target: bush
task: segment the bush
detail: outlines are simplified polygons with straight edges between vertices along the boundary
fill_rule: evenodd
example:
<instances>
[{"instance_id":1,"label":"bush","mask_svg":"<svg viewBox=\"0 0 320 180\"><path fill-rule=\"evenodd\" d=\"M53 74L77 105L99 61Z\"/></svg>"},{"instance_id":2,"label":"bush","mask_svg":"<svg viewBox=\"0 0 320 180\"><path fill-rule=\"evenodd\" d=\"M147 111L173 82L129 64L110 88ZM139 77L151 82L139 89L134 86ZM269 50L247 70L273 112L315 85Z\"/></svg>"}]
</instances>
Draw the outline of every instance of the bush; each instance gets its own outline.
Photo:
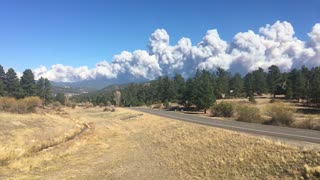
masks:
<instances>
[{"instance_id":1,"label":"bush","mask_svg":"<svg viewBox=\"0 0 320 180\"><path fill-rule=\"evenodd\" d=\"M56 110L60 111L62 106L62 104L58 101L56 101L52 103L52 107L55 111Z\"/></svg>"},{"instance_id":2,"label":"bush","mask_svg":"<svg viewBox=\"0 0 320 180\"><path fill-rule=\"evenodd\" d=\"M95 106L91 103L89 102L87 102L83 105L85 109L91 108Z\"/></svg>"},{"instance_id":3,"label":"bush","mask_svg":"<svg viewBox=\"0 0 320 180\"><path fill-rule=\"evenodd\" d=\"M310 117L306 119L297 126L298 128L307 129L317 130L317 127L320 125L316 122L318 122L318 120L313 118L314 117Z\"/></svg>"},{"instance_id":4,"label":"bush","mask_svg":"<svg viewBox=\"0 0 320 180\"><path fill-rule=\"evenodd\" d=\"M5 111L9 111L13 110L16 104L16 99L11 97L0 97L0 110Z\"/></svg>"},{"instance_id":5,"label":"bush","mask_svg":"<svg viewBox=\"0 0 320 180\"><path fill-rule=\"evenodd\" d=\"M23 99L19 99L16 104L15 108L15 112L20 113L22 113L35 112L36 108L36 107L40 107L42 105L42 101L39 97L33 96L31 97L27 97Z\"/></svg>"},{"instance_id":6,"label":"bush","mask_svg":"<svg viewBox=\"0 0 320 180\"><path fill-rule=\"evenodd\" d=\"M260 112L258 108L256 107L245 105L239 105L237 108L237 112L238 116L237 121L245 122L256 123L262 123L263 120L260 114Z\"/></svg>"},{"instance_id":7,"label":"bush","mask_svg":"<svg viewBox=\"0 0 320 180\"><path fill-rule=\"evenodd\" d=\"M23 113L34 112L36 108L42 105L42 102L40 98L35 96L31 97L27 97L23 99L16 100L15 98L8 97L0 98L0 109L6 111L14 112L19 113Z\"/></svg>"},{"instance_id":8,"label":"bush","mask_svg":"<svg viewBox=\"0 0 320 180\"><path fill-rule=\"evenodd\" d=\"M72 109L75 109L76 107L76 103L72 103Z\"/></svg>"},{"instance_id":9,"label":"bush","mask_svg":"<svg viewBox=\"0 0 320 180\"><path fill-rule=\"evenodd\" d=\"M217 104L214 104L211 109L211 114L212 112L213 116L224 117L230 117L232 116L234 112L234 108L232 104L228 102L221 102Z\"/></svg>"},{"instance_id":10,"label":"bush","mask_svg":"<svg viewBox=\"0 0 320 180\"><path fill-rule=\"evenodd\" d=\"M273 97L270 101L270 103L275 103L276 101Z\"/></svg>"},{"instance_id":11,"label":"bush","mask_svg":"<svg viewBox=\"0 0 320 180\"><path fill-rule=\"evenodd\" d=\"M108 106L104 108L103 111L106 112L115 112L115 107L113 106Z\"/></svg>"},{"instance_id":12,"label":"bush","mask_svg":"<svg viewBox=\"0 0 320 180\"><path fill-rule=\"evenodd\" d=\"M256 101L255 98L252 94L250 97L249 95L249 102L254 103L255 105Z\"/></svg>"},{"instance_id":13,"label":"bush","mask_svg":"<svg viewBox=\"0 0 320 180\"><path fill-rule=\"evenodd\" d=\"M26 113L28 108L27 104L26 102L22 100L18 100L15 105L14 110L13 108L12 112L21 113Z\"/></svg>"},{"instance_id":14,"label":"bush","mask_svg":"<svg viewBox=\"0 0 320 180\"><path fill-rule=\"evenodd\" d=\"M23 99L19 100L20 101L21 101L26 104L27 110L26 108L27 112L34 112L36 108L36 107L40 107L42 105L42 101L39 97L35 96L30 96L32 97L27 97Z\"/></svg>"},{"instance_id":15,"label":"bush","mask_svg":"<svg viewBox=\"0 0 320 180\"><path fill-rule=\"evenodd\" d=\"M293 123L295 119L294 116L294 111L288 106L282 103L273 103L273 104L268 106L267 109L266 114L271 117L271 122L269 123L276 125L280 125L291 126Z\"/></svg>"}]
</instances>

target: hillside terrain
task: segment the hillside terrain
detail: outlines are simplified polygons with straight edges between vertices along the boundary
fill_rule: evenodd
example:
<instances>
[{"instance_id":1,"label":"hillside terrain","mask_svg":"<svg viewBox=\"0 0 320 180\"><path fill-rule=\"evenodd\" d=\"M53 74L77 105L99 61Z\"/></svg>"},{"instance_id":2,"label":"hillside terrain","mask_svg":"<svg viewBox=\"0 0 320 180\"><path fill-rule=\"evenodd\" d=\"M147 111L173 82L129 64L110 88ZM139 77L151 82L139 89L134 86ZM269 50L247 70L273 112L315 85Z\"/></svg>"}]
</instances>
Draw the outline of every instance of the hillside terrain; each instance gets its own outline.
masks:
<instances>
[{"instance_id":1,"label":"hillside terrain","mask_svg":"<svg viewBox=\"0 0 320 180\"><path fill-rule=\"evenodd\" d=\"M320 153L316 151L295 148L279 143L239 133L182 122L117 107L116 112L103 112L103 108L93 108L85 109L81 108L71 109L66 108L60 111L44 111L40 113L27 115L18 115L7 113L0 113L1 133L1 146L0 155L2 163L0 167L0 179L110 179L175 179L211 179L215 178L222 179L288 179L306 177L316 178L319 171Z\"/></svg>"}]
</instances>

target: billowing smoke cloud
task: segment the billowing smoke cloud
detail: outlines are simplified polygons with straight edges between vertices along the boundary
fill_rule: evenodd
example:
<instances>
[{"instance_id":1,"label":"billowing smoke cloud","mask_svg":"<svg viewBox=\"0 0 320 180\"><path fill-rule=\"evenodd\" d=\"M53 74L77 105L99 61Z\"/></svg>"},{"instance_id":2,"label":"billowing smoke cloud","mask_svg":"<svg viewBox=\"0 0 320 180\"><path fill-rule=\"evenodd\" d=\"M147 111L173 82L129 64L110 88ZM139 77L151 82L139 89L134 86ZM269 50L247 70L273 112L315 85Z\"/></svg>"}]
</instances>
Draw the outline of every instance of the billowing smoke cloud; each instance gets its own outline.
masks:
<instances>
[{"instance_id":1,"label":"billowing smoke cloud","mask_svg":"<svg viewBox=\"0 0 320 180\"><path fill-rule=\"evenodd\" d=\"M42 76L54 81L62 81L66 82L93 79L103 77L110 79L123 78L132 80L137 79L153 79L161 75L172 75L179 73L186 77L191 75L198 69L214 70L219 67L235 72L240 72L244 73L261 67L265 69L272 65L277 65L282 71L287 71L293 68L297 68L303 65L311 67L320 65L320 23L314 25L309 35L309 41L302 41L295 37L294 29L290 23L285 21L281 22L278 21L272 25L268 25L260 28L258 33L251 31L237 33L229 44L220 38L218 31L216 29L208 30L202 41L195 45L192 45L191 39L183 37L176 45L170 45L170 37L164 29L158 29L149 37L148 50L137 50L133 52L124 51L119 54L114 56L112 62L104 61L97 63L95 67L91 69L85 66L76 68L59 64L54 65L49 69L43 66L33 70L37 78Z\"/></svg>"}]
</instances>

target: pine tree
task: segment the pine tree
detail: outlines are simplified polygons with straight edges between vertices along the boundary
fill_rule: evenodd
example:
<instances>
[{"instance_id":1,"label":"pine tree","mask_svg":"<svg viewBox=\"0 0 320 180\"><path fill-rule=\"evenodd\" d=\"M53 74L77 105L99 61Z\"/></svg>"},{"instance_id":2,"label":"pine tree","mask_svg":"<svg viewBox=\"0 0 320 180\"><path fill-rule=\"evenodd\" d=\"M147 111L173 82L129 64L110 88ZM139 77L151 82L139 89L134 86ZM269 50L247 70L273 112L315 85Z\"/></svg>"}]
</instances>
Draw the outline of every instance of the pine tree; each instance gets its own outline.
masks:
<instances>
[{"instance_id":1,"label":"pine tree","mask_svg":"<svg viewBox=\"0 0 320 180\"><path fill-rule=\"evenodd\" d=\"M311 97L313 102L318 103L320 102L320 67L316 67L311 70L311 73L310 88L311 91L310 96Z\"/></svg>"},{"instance_id":2,"label":"pine tree","mask_svg":"<svg viewBox=\"0 0 320 180\"><path fill-rule=\"evenodd\" d=\"M23 96L22 93L20 85L19 80L15 71L11 68L10 68L5 75L5 90L7 91L8 95L16 98L21 98Z\"/></svg>"},{"instance_id":3,"label":"pine tree","mask_svg":"<svg viewBox=\"0 0 320 180\"><path fill-rule=\"evenodd\" d=\"M243 79L242 79L240 74L238 73L236 73L230 80L229 85L230 91L232 96L236 97L240 97L243 90Z\"/></svg>"},{"instance_id":4,"label":"pine tree","mask_svg":"<svg viewBox=\"0 0 320 180\"><path fill-rule=\"evenodd\" d=\"M281 75L280 71L278 67L274 65L273 65L268 68L269 72L268 70L267 80L269 88L269 92L275 97L276 94L279 86L280 86L281 82Z\"/></svg>"},{"instance_id":5,"label":"pine tree","mask_svg":"<svg viewBox=\"0 0 320 180\"><path fill-rule=\"evenodd\" d=\"M204 109L204 113L206 113L206 109L212 106L213 104L216 100L214 92L214 88L211 79L211 75L208 71L204 70L200 71L198 70L195 75L194 80L194 82L192 91L193 101L192 101L196 106L199 109Z\"/></svg>"},{"instance_id":6,"label":"pine tree","mask_svg":"<svg viewBox=\"0 0 320 180\"><path fill-rule=\"evenodd\" d=\"M188 108L190 108L192 104L193 98L193 89L197 88L195 87L194 86L194 82L193 78L188 78L186 82L186 87L184 92L183 95L181 102L181 104Z\"/></svg>"},{"instance_id":7,"label":"pine tree","mask_svg":"<svg viewBox=\"0 0 320 180\"><path fill-rule=\"evenodd\" d=\"M36 95L40 97L43 101L44 103L45 99L45 81L43 77L42 77L37 81L36 86Z\"/></svg>"},{"instance_id":8,"label":"pine tree","mask_svg":"<svg viewBox=\"0 0 320 180\"><path fill-rule=\"evenodd\" d=\"M216 82L217 88L216 86L217 95L219 95L219 97L222 97L230 92L228 92L229 88L229 84L230 74L223 69L218 67L216 71L216 75L217 77Z\"/></svg>"},{"instance_id":9,"label":"pine tree","mask_svg":"<svg viewBox=\"0 0 320 180\"><path fill-rule=\"evenodd\" d=\"M50 81L46 78L44 80L44 89L45 99L44 97L45 101L45 105L46 104L50 103L53 98L52 94L52 90Z\"/></svg>"},{"instance_id":10,"label":"pine tree","mask_svg":"<svg viewBox=\"0 0 320 180\"><path fill-rule=\"evenodd\" d=\"M5 77L5 73L3 68L0 64L0 96L5 96L7 94L5 90L5 83L4 85Z\"/></svg>"},{"instance_id":11,"label":"pine tree","mask_svg":"<svg viewBox=\"0 0 320 180\"><path fill-rule=\"evenodd\" d=\"M63 105L65 105L66 99L65 95L62 93L57 93L56 98L55 96L55 100L59 102Z\"/></svg>"},{"instance_id":12,"label":"pine tree","mask_svg":"<svg viewBox=\"0 0 320 180\"><path fill-rule=\"evenodd\" d=\"M260 95L267 92L268 91L267 87L266 74L262 68L259 68L259 69L252 72L252 73L254 77L254 91L259 95Z\"/></svg>"},{"instance_id":13,"label":"pine tree","mask_svg":"<svg viewBox=\"0 0 320 180\"><path fill-rule=\"evenodd\" d=\"M20 80L20 84L23 92L23 96L34 96L36 93L36 86L34 78L34 76L33 72L29 69L28 69L23 72L23 75Z\"/></svg>"},{"instance_id":14,"label":"pine tree","mask_svg":"<svg viewBox=\"0 0 320 180\"><path fill-rule=\"evenodd\" d=\"M246 94L247 97L249 97L253 96L255 90L254 89L254 81L255 83L254 77L252 73L248 73L244 78L244 90Z\"/></svg>"},{"instance_id":15,"label":"pine tree","mask_svg":"<svg viewBox=\"0 0 320 180\"><path fill-rule=\"evenodd\" d=\"M173 79L174 93L175 94L174 97L181 105L183 95L185 91L185 83L184 79L180 74L176 74Z\"/></svg>"}]
</instances>

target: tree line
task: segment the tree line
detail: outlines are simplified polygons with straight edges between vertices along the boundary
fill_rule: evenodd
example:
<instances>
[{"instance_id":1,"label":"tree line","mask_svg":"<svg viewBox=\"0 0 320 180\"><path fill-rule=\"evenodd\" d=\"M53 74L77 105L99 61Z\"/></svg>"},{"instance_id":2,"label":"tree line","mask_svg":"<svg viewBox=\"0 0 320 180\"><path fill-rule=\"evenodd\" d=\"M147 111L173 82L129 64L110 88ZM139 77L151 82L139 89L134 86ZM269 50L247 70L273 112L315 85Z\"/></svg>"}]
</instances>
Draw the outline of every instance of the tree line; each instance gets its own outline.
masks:
<instances>
[{"instance_id":1,"label":"tree line","mask_svg":"<svg viewBox=\"0 0 320 180\"><path fill-rule=\"evenodd\" d=\"M132 106L149 105L157 103L164 103L165 105L172 101L188 107L195 107L198 109L206 109L213 105L216 99L225 98L234 98L245 97L254 98L254 96L269 93L274 97L277 95L284 95L288 99L304 99L308 102L315 103L320 103L320 67L316 67L309 69L303 65L300 69L293 69L289 72L281 72L278 66L273 65L269 67L267 72L260 68L254 71L250 72L243 76L238 73L233 74L221 68L218 68L212 72L205 70L197 70L194 76L186 79L181 74L176 74L174 77L162 76L147 83L132 83L121 90L120 106ZM114 93L108 93L106 94L100 94L92 96L82 96L82 101L89 101L96 105L111 103L115 105L114 97Z\"/></svg>"},{"instance_id":2,"label":"tree line","mask_svg":"<svg viewBox=\"0 0 320 180\"><path fill-rule=\"evenodd\" d=\"M18 78L17 74L13 68L9 68L6 73L1 65L0 66L0 96L4 96L13 97L19 99L26 97L33 96L39 96L43 101L46 104L52 101L53 98L50 81L46 78L41 77L40 79L36 81L33 73L30 69L26 69L21 77L22 78Z\"/></svg>"}]
</instances>

